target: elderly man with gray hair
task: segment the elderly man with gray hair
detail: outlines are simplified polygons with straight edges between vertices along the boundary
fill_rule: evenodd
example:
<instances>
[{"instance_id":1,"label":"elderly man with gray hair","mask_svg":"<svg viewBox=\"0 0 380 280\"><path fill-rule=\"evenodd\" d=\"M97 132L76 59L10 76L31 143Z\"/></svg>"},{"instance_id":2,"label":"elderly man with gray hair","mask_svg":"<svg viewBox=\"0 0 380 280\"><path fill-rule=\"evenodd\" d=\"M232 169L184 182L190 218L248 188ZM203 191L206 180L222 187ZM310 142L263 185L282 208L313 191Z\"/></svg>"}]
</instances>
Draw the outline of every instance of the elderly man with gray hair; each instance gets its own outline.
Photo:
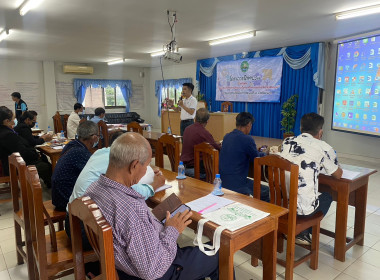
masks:
<instances>
[{"instance_id":1,"label":"elderly man with gray hair","mask_svg":"<svg viewBox=\"0 0 380 280\"><path fill-rule=\"evenodd\" d=\"M147 167L150 163L152 154L150 146L147 140L141 134L129 132L119 137L111 146L109 164L106 174L100 176L99 180L90 185L85 194L95 201L106 219L112 227L114 247L115 263L120 279L201 279L207 277L218 280L218 254L209 257L204 254L196 247L190 247L179 248L176 242L179 235L191 222L190 217L192 213L187 210L182 213L178 213L172 217L167 212L165 225L154 217L145 202L145 198L134 190L132 186L137 184L146 171ZM164 184L165 178L158 172L153 181Z\"/></svg>"},{"instance_id":2,"label":"elderly man with gray hair","mask_svg":"<svg viewBox=\"0 0 380 280\"><path fill-rule=\"evenodd\" d=\"M98 127L94 122L89 121L85 121L78 126L77 131L78 139L73 140L66 145L62 151L60 158L54 170L52 177L52 202L56 209L64 212L74 187L77 178L89 159L91 155L90 149L96 146L99 140Z\"/></svg>"}]
</instances>

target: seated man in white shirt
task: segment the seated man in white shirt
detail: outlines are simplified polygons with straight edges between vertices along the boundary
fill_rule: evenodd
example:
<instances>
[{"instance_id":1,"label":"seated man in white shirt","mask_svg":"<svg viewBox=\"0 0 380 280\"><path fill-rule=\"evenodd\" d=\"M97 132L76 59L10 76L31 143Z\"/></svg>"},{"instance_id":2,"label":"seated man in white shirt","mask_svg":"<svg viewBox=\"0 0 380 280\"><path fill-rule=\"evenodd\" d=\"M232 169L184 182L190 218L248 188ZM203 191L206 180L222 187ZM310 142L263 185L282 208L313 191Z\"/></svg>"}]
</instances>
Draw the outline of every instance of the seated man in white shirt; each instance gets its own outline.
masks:
<instances>
[{"instance_id":1,"label":"seated man in white shirt","mask_svg":"<svg viewBox=\"0 0 380 280\"><path fill-rule=\"evenodd\" d=\"M311 216L318 212L322 212L324 217L328 211L332 201L332 196L328 193L318 193L318 179L320 171L324 169L327 174L339 179L343 172L338 163L336 154L333 148L328 144L321 140L323 133L324 118L316 113L307 113L301 119L301 136L286 138L283 142L281 151L279 155L293 163L299 165L298 195L297 198L297 215L302 216ZM311 227L309 229L299 234L296 238L296 243L307 245L311 245Z\"/></svg>"},{"instance_id":2,"label":"seated man in white shirt","mask_svg":"<svg viewBox=\"0 0 380 280\"><path fill-rule=\"evenodd\" d=\"M76 132L80 122L79 112L83 112L84 107L83 106L82 104L78 103L77 102L74 106L74 110L70 115L68 119L67 126L67 138L70 139L75 139Z\"/></svg>"}]
</instances>

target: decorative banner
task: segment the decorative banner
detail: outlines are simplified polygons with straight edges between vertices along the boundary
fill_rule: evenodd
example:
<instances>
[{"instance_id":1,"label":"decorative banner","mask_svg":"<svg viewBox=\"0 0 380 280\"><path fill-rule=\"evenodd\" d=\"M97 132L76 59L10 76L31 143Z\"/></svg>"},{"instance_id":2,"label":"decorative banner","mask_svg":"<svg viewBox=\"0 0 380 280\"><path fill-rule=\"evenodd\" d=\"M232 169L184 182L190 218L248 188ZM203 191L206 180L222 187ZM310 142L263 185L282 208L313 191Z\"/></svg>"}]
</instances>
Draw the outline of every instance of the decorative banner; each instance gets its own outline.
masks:
<instances>
[{"instance_id":1,"label":"decorative banner","mask_svg":"<svg viewBox=\"0 0 380 280\"><path fill-rule=\"evenodd\" d=\"M220 62L217 65L217 75L216 96L216 100L221 101L259 102L280 102L281 80L282 76L283 56L278 56L276 57L267 57Z\"/></svg>"}]
</instances>

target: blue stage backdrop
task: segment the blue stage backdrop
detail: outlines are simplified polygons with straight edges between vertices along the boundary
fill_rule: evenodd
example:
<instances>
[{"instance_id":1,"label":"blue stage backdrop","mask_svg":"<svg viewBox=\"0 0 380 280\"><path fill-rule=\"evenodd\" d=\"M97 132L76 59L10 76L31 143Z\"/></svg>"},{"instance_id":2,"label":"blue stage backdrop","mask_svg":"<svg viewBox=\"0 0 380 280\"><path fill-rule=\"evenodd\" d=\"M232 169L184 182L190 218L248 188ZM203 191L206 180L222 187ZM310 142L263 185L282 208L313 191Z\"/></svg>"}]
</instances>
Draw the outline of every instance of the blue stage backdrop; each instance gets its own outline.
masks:
<instances>
[{"instance_id":1,"label":"blue stage backdrop","mask_svg":"<svg viewBox=\"0 0 380 280\"><path fill-rule=\"evenodd\" d=\"M279 103L263 103L233 102L233 106L234 112L248 111L253 115L256 121L251 132L253 135L267 137L278 138L282 138L281 123L281 106L291 95L298 94L299 98L297 105L297 114L295 127L294 131L297 136L300 132L300 118L306 113L313 112L317 112L319 88L324 88L324 43L309 44L255 52L250 52L246 54L238 54L214 58L205 59L197 61L197 79L199 83L198 87L201 93L205 95L205 99L212 111L220 111L222 101L216 101L217 63L221 61L225 61L238 60L244 58L253 58L271 56L282 56L284 61L283 65L281 83L281 95Z\"/></svg>"}]
</instances>

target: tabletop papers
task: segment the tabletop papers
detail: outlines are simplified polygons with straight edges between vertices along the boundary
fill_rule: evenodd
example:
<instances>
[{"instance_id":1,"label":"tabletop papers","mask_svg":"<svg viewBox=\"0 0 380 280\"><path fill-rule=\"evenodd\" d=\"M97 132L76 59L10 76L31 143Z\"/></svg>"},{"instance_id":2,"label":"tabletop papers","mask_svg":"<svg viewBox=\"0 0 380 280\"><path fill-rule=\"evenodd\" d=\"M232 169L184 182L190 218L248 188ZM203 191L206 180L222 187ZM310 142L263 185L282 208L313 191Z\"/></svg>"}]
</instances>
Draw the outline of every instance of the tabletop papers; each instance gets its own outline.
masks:
<instances>
[{"instance_id":1,"label":"tabletop papers","mask_svg":"<svg viewBox=\"0 0 380 280\"><path fill-rule=\"evenodd\" d=\"M348 170L347 169L343 169L342 179L343 178L351 180L357 177L361 172Z\"/></svg>"},{"instance_id":2,"label":"tabletop papers","mask_svg":"<svg viewBox=\"0 0 380 280\"><path fill-rule=\"evenodd\" d=\"M208 195L200 198L190 202L186 203L186 205L190 207L192 211L201 212L202 214L206 214L212 212L225 206L234 203L234 201L221 197L210 194Z\"/></svg>"},{"instance_id":3,"label":"tabletop papers","mask_svg":"<svg viewBox=\"0 0 380 280\"><path fill-rule=\"evenodd\" d=\"M165 184L164 185L160 187L155 190L155 193L159 192L172 187L171 185Z\"/></svg>"}]
</instances>

